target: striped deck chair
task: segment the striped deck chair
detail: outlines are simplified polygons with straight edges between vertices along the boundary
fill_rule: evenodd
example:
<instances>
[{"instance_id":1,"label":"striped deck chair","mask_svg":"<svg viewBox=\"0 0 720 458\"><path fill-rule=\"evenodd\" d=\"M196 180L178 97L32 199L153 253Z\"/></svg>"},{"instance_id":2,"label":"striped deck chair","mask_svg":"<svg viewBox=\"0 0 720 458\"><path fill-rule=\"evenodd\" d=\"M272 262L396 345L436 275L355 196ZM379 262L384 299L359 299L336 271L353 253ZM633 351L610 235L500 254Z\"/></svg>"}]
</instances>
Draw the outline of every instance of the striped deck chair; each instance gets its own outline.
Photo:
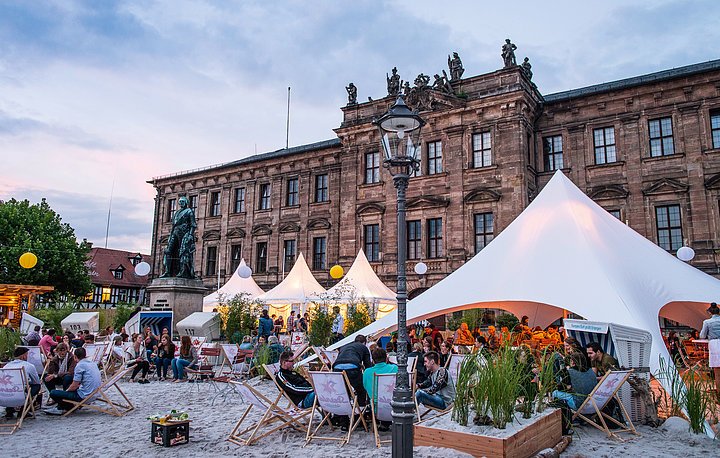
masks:
<instances>
[{"instance_id":1,"label":"striped deck chair","mask_svg":"<svg viewBox=\"0 0 720 458\"><path fill-rule=\"evenodd\" d=\"M241 395L248 405L245 411L231 432L227 440L238 445L250 445L269 435L283 428L290 427L299 431L304 431L306 427L306 418L312 411L302 410L292 407L284 407L277 405L284 394L280 393L272 400L266 397L246 382L229 381ZM263 412L261 418L243 429L243 424L253 407Z\"/></svg>"},{"instance_id":2,"label":"striped deck chair","mask_svg":"<svg viewBox=\"0 0 720 458\"><path fill-rule=\"evenodd\" d=\"M33 402L30 392L30 388L29 381L24 368L16 368L0 369L0 407L21 409L15 422L2 422L0 419L0 435L8 435L12 434L21 427L24 420L28 413L35 414Z\"/></svg>"},{"instance_id":3,"label":"striped deck chair","mask_svg":"<svg viewBox=\"0 0 720 458\"><path fill-rule=\"evenodd\" d=\"M334 441L338 441L343 445L348 443L353 432L361 422L366 432L368 428L363 415L368 406L360 406L357 396L350 383L345 372L310 371L311 381L316 394L307 430L305 445L309 444L313 439ZM330 414L350 417L350 422L347 434L340 437L319 436L318 431L326 423L332 428L330 421ZM321 408L324 416L318 425L313 429L314 413Z\"/></svg>"}]
</instances>

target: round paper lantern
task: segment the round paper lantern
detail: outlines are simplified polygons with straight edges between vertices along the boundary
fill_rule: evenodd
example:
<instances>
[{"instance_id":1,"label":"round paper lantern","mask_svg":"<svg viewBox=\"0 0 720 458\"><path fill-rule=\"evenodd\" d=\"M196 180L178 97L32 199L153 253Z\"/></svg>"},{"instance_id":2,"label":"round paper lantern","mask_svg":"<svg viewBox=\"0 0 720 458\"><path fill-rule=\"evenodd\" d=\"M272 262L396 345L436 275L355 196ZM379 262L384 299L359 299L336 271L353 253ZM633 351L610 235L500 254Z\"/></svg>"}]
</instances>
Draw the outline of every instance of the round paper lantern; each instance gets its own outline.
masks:
<instances>
[{"instance_id":1,"label":"round paper lantern","mask_svg":"<svg viewBox=\"0 0 720 458\"><path fill-rule=\"evenodd\" d=\"M139 263L135 266L135 271L136 275L141 276L145 276L149 274L151 269L151 268L150 264L144 261Z\"/></svg>"},{"instance_id":2,"label":"round paper lantern","mask_svg":"<svg viewBox=\"0 0 720 458\"><path fill-rule=\"evenodd\" d=\"M340 265L334 265L330 270L330 275L333 279L337 279L341 278L344 274L344 270L343 269Z\"/></svg>"},{"instance_id":3,"label":"round paper lantern","mask_svg":"<svg viewBox=\"0 0 720 458\"><path fill-rule=\"evenodd\" d=\"M240 266L237 271L239 276L246 279L247 278L251 277L252 273L252 270L246 265L242 266Z\"/></svg>"},{"instance_id":4,"label":"round paper lantern","mask_svg":"<svg viewBox=\"0 0 720 458\"><path fill-rule=\"evenodd\" d=\"M677 252L677 257L681 260L687 262L693 259L695 255L695 253L693 249L689 247L686 246L680 247Z\"/></svg>"},{"instance_id":5,"label":"round paper lantern","mask_svg":"<svg viewBox=\"0 0 720 458\"><path fill-rule=\"evenodd\" d=\"M19 259L19 263L23 268L28 269L35 267L38 261L37 257L34 253L26 252L21 255Z\"/></svg>"},{"instance_id":6,"label":"round paper lantern","mask_svg":"<svg viewBox=\"0 0 720 458\"><path fill-rule=\"evenodd\" d=\"M421 262L420 262L415 265L414 269L417 274L422 275L426 273L427 271L427 266L425 263Z\"/></svg>"}]
</instances>

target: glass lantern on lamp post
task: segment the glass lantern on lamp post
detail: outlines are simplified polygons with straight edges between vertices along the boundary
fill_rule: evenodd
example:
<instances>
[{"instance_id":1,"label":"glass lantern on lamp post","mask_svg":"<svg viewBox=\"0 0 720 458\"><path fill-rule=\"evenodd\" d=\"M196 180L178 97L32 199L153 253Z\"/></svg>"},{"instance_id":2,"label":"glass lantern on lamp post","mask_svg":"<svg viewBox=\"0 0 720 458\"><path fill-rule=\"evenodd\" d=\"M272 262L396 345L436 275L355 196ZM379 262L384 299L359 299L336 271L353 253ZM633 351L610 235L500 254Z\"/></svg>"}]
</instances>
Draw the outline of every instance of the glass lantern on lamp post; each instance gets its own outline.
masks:
<instances>
[{"instance_id":1,"label":"glass lantern on lamp post","mask_svg":"<svg viewBox=\"0 0 720 458\"><path fill-rule=\"evenodd\" d=\"M384 155L384 167L388 169L393 179L393 183L397 191L397 306L398 328L398 345L397 352L398 370L392 404L393 413L392 442L392 457L413 457L413 432L414 404L407 367L408 341L406 322L406 314L407 288L406 284L407 232L405 217L406 207L406 192L410 176L419 169L420 133L425 122L416 111L412 111L405 103L401 95L387 113L373 123L378 127Z\"/></svg>"}]
</instances>

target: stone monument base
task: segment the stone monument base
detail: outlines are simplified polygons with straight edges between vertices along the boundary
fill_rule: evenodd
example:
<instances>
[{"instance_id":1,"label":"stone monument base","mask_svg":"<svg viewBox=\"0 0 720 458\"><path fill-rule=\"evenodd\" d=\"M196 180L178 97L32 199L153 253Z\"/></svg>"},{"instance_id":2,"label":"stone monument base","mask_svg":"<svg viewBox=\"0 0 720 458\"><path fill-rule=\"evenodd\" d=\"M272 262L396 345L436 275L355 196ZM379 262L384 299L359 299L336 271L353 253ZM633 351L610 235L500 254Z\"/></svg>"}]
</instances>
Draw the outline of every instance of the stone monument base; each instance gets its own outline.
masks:
<instances>
[{"instance_id":1,"label":"stone monument base","mask_svg":"<svg viewBox=\"0 0 720 458\"><path fill-rule=\"evenodd\" d=\"M173 327L174 331L177 323L191 314L195 312L202 312L203 306L203 297L209 292L203 285L202 281L198 279L189 279L173 277L166 278L157 278L152 280L146 289L149 295L150 309L163 310L173 310Z\"/></svg>"}]
</instances>

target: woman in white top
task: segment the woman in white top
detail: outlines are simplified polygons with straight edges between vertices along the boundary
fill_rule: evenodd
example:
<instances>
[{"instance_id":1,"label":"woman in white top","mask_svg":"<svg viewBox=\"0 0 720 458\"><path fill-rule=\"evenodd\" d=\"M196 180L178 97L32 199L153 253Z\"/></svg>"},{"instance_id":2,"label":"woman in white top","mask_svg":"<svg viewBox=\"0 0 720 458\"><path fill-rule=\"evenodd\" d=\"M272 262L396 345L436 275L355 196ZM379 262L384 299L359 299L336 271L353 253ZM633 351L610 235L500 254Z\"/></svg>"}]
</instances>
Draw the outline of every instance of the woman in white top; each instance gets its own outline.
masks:
<instances>
[{"instance_id":1,"label":"woman in white top","mask_svg":"<svg viewBox=\"0 0 720 458\"><path fill-rule=\"evenodd\" d=\"M133 383L138 373L142 371L141 377L138 383L150 383L147 379L147 374L149 370L149 363L147 360L147 355L144 343L144 337L140 334L135 334L133 337L133 342L125 351L125 358L127 367L134 367L130 380Z\"/></svg>"},{"instance_id":2,"label":"woman in white top","mask_svg":"<svg viewBox=\"0 0 720 458\"><path fill-rule=\"evenodd\" d=\"M703 322L702 329L699 335L700 339L708 339L709 359L709 367L713 368L716 388L717 393L720 394L720 308L714 301L706 311L712 316Z\"/></svg>"}]
</instances>

